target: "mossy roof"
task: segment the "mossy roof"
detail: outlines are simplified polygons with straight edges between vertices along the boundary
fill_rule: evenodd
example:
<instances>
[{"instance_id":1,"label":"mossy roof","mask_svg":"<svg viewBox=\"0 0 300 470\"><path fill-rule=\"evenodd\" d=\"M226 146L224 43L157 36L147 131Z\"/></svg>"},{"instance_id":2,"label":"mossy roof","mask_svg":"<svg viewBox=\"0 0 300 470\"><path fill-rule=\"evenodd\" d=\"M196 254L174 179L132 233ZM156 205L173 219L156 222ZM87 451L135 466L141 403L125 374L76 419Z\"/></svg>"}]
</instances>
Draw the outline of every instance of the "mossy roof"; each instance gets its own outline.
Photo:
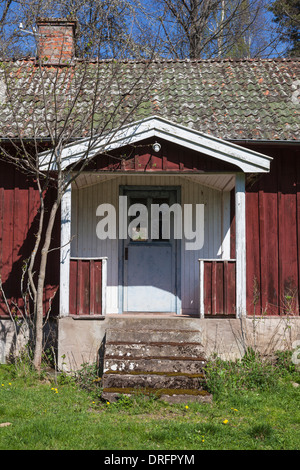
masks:
<instances>
[{"instance_id":1,"label":"mossy roof","mask_svg":"<svg viewBox=\"0 0 300 470\"><path fill-rule=\"evenodd\" d=\"M22 136L28 138L46 138L65 129L69 138L80 138L117 128L125 123L134 122L153 115L160 116L183 126L227 140L265 140L270 141L287 140L296 141L300 139L300 59L204 60L192 61L188 60L124 61L77 62L69 66L46 66L41 68L34 58L14 61L3 61L0 65L0 134L2 138Z\"/></svg>"}]
</instances>

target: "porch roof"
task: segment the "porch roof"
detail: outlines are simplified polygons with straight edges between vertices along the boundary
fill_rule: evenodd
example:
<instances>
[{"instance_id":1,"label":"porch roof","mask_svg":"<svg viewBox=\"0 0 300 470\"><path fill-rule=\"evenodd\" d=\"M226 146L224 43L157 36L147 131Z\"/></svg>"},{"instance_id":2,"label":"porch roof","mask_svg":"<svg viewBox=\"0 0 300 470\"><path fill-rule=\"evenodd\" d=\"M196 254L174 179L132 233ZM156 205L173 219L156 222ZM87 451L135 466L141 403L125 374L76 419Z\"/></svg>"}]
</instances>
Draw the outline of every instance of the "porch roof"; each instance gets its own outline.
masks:
<instances>
[{"instance_id":1,"label":"porch roof","mask_svg":"<svg viewBox=\"0 0 300 470\"><path fill-rule=\"evenodd\" d=\"M222 191L231 191L235 186L235 175L226 173L222 174L216 174L204 173L200 174L187 174L179 175L182 179L197 183L212 189ZM122 178L122 174L118 173L114 173L92 172L87 171L80 174L77 177L72 183L72 189L81 189L85 188L90 187L97 184L109 181L116 178ZM166 179L175 175L172 174L166 174L165 177ZM141 175L139 172L137 175L139 178Z\"/></svg>"},{"instance_id":2,"label":"porch roof","mask_svg":"<svg viewBox=\"0 0 300 470\"><path fill-rule=\"evenodd\" d=\"M202 132L191 129L170 121L158 116L153 116L124 126L103 136L83 139L67 146L62 151L62 167L66 168L77 163L87 158L91 159L97 155L129 145L134 145L147 139L152 138L159 140L160 138L200 153L234 165L241 171L247 173L261 173L269 171L272 158L268 156L209 135ZM40 154L41 162L42 166L46 167L50 165L51 169L56 170L55 165L51 164L52 150Z\"/></svg>"}]
</instances>

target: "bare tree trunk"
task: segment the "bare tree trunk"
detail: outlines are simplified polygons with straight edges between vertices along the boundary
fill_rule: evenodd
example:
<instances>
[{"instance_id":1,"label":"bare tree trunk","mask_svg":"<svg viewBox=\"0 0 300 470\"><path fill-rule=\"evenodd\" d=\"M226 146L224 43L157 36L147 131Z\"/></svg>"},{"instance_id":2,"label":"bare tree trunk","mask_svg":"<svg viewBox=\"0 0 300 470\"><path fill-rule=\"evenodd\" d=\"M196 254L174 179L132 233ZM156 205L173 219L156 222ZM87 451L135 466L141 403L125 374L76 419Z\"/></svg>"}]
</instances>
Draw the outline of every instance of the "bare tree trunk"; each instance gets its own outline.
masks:
<instances>
[{"instance_id":1,"label":"bare tree trunk","mask_svg":"<svg viewBox=\"0 0 300 470\"><path fill-rule=\"evenodd\" d=\"M217 40L218 46L218 57L221 57L223 49L223 43L224 41L223 34L220 34ZM225 0L221 0L221 15L220 24L223 24L225 19Z\"/></svg>"},{"instance_id":2,"label":"bare tree trunk","mask_svg":"<svg viewBox=\"0 0 300 470\"><path fill-rule=\"evenodd\" d=\"M30 257L30 262L28 268L28 276L31 290L33 295L34 309L36 309L36 302L37 292L33 277L33 271L36 255L38 251L40 245L44 223L44 218L45 212L44 201L42 191L40 184L39 177L37 177L37 181L40 197L40 212L39 225L38 230L35 237L35 245ZM33 312L36 314L36 311Z\"/></svg>"},{"instance_id":3,"label":"bare tree trunk","mask_svg":"<svg viewBox=\"0 0 300 470\"><path fill-rule=\"evenodd\" d=\"M43 346L43 324L44 310L43 299L45 280L47 262L49 249L51 241L51 237L55 220L56 215L59 205L57 199L53 204L50 214L50 217L47 226L44 244L41 253L41 257L40 268L38 278L38 282L36 296L36 305L35 328L35 346L33 363L35 368L39 371L41 365Z\"/></svg>"}]
</instances>

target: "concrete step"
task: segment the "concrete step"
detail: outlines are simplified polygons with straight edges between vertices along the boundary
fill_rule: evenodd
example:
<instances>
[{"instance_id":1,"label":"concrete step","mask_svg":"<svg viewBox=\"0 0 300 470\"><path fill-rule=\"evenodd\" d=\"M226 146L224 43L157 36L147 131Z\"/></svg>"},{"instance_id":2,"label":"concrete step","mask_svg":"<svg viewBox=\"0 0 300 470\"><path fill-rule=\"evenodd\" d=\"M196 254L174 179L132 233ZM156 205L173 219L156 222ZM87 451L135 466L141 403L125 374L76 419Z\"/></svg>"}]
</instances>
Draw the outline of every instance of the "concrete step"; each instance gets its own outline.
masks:
<instances>
[{"instance_id":1,"label":"concrete step","mask_svg":"<svg viewBox=\"0 0 300 470\"><path fill-rule=\"evenodd\" d=\"M158 357L177 358L194 357L200 359L204 358L204 351L202 345L197 343L182 343L160 342L136 343L117 342L107 341L105 348L105 355L111 357L125 358L128 359L136 357L145 357L160 358Z\"/></svg>"},{"instance_id":2,"label":"concrete step","mask_svg":"<svg viewBox=\"0 0 300 470\"><path fill-rule=\"evenodd\" d=\"M202 331L202 323L200 318L183 318L181 315L169 317L165 316L139 315L137 317L131 316L121 315L114 317L109 316L109 328L114 330L118 329L123 330L127 330L146 331L155 329L160 330L166 329L169 330L179 330L177 331L189 330Z\"/></svg>"},{"instance_id":3,"label":"concrete step","mask_svg":"<svg viewBox=\"0 0 300 470\"><path fill-rule=\"evenodd\" d=\"M211 403L212 401L212 395L204 391L204 393L201 393L194 395L186 393L175 394L173 393L167 394L163 394L163 392L160 396L160 399L169 403L187 403L191 402L204 403Z\"/></svg>"},{"instance_id":4,"label":"concrete step","mask_svg":"<svg viewBox=\"0 0 300 470\"><path fill-rule=\"evenodd\" d=\"M115 388L119 389L126 388L135 388L140 389L147 388L160 390L163 389L181 389L198 390L202 389L201 382L203 379L203 374L193 375L174 375L153 373L133 374L109 373L111 374L104 374L102 379L104 388Z\"/></svg>"},{"instance_id":5,"label":"concrete step","mask_svg":"<svg viewBox=\"0 0 300 470\"><path fill-rule=\"evenodd\" d=\"M204 391L200 391L198 392L193 390L192 392L197 392L192 394L190 390L182 390L178 391L174 390L167 394L162 391L153 391L160 399L169 403L188 403L192 402L203 403L212 403L212 395ZM119 399L120 395L132 396L136 393L136 389L129 390L131 389L126 390L126 393L121 393L121 395L119 390L114 391L114 389L104 389L102 396L103 399L108 401L111 403L115 402Z\"/></svg>"},{"instance_id":6,"label":"concrete step","mask_svg":"<svg viewBox=\"0 0 300 470\"><path fill-rule=\"evenodd\" d=\"M104 372L110 371L131 372L133 371L138 372L173 372L196 373L201 373L206 362L205 360L199 360L192 357L184 359L176 358L169 359L167 358L140 358L126 359L114 357L110 358L106 356L104 363Z\"/></svg>"},{"instance_id":7,"label":"concrete step","mask_svg":"<svg viewBox=\"0 0 300 470\"><path fill-rule=\"evenodd\" d=\"M111 328L106 330L107 341L112 341L114 342L118 341L135 343L156 342L174 342L181 343L192 342L201 343L202 335L200 331L196 330L189 330L167 329L165 328L160 330L154 329L143 330L129 329L122 329L121 332L119 328L115 329L111 329Z\"/></svg>"},{"instance_id":8,"label":"concrete step","mask_svg":"<svg viewBox=\"0 0 300 470\"><path fill-rule=\"evenodd\" d=\"M103 361L103 375L102 379L103 391L102 397L109 401L115 401L119 395L130 395L139 390L145 393L158 393L166 401L174 402L201 401L209 401L212 397L203 389L204 383L203 369L206 363L204 350L202 343L201 321L197 319L170 317L139 316L133 317L110 318L109 327L106 332L105 351Z\"/></svg>"}]
</instances>

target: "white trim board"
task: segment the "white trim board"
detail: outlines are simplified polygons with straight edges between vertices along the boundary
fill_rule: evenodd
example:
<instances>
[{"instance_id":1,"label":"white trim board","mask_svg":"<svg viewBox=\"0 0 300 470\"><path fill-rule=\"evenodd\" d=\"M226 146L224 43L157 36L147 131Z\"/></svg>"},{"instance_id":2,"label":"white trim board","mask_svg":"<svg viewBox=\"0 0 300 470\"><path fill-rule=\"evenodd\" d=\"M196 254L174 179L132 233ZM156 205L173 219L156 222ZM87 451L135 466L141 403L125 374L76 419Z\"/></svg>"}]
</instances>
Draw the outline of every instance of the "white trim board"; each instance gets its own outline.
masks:
<instances>
[{"instance_id":1,"label":"white trim board","mask_svg":"<svg viewBox=\"0 0 300 470\"><path fill-rule=\"evenodd\" d=\"M70 265L71 243L71 201L72 193L71 184L69 186L63 195L61 201L61 237L60 260L60 313L60 317L64 317L69 315L69 298L70 276Z\"/></svg>"},{"instance_id":2,"label":"white trim board","mask_svg":"<svg viewBox=\"0 0 300 470\"><path fill-rule=\"evenodd\" d=\"M238 319L246 315L246 206L245 183L245 175L242 173L236 175L235 196L235 206L236 228L236 315Z\"/></svg>"},{"instance_id":3,"label":"white trim board","mask_svg":"<svg viewBox=\"0 0 300 470\"><path fill-rule=\"evenodd\" d=\"M163 139L217 159L234 165L240 170L246 173L263 173L269 171L272 158L262 154L198 131L177 124L157 116L153 116L137 122L129 124L110 132L105 135L96 137L92 139L86 138L66 146L62 151L62 168L67 168L69 165L74 164L83 158L91 158L98 154L116 149L128 145L132 145L149 138ZM49 168L55 172L55 162L51 163L52 151L48 151L40 154L41 168Z\"/></svg>"}]
</instances>

